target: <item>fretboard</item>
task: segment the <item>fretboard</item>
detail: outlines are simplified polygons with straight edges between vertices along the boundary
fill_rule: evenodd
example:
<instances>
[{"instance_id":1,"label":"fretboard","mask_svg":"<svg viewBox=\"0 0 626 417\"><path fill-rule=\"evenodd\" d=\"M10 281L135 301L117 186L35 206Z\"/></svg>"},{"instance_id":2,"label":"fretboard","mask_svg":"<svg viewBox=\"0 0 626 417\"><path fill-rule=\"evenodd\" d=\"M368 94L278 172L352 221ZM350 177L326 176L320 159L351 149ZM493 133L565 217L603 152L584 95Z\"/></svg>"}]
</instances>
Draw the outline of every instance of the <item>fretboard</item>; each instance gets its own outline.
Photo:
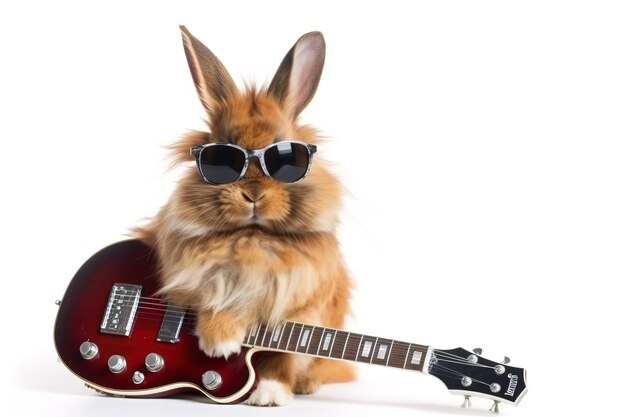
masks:
<instances>
[{"instance_id":1,"label":"fretboard","mask_svg":"<svg viewBox=\"0 0 626 417\"><path fill-rule=\"evenodd\" d=\"M429 346L376 337L328 328L291 322L286 322L275 326L261 325L253 327L248 333L243 344L250 347L257 347L275 351L299 353L318 357L345 360L379 365L423 372L425 363L429 360Z\"/></svg>"}]
</instances>

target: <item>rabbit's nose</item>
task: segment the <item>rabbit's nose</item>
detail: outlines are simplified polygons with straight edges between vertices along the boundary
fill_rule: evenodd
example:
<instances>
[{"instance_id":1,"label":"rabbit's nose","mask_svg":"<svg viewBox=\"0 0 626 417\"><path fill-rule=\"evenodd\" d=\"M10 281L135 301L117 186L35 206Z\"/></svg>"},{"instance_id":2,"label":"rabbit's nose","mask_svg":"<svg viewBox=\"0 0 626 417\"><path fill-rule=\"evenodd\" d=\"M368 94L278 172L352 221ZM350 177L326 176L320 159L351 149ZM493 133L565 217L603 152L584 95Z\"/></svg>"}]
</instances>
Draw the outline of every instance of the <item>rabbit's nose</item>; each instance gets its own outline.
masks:
<instances>
[{"instance_id":1,"label":"rabbit's nose","mask_svg":"<svg viewBox=\"0 0 626 417\"><path fill-rule=\"evenodd\" d=\"M241 193L243 197L246 201L254 204L260 200L265 196L258 191L258 190L254 189L252 190L242 190Z\"/></svg>"}]
</instances>

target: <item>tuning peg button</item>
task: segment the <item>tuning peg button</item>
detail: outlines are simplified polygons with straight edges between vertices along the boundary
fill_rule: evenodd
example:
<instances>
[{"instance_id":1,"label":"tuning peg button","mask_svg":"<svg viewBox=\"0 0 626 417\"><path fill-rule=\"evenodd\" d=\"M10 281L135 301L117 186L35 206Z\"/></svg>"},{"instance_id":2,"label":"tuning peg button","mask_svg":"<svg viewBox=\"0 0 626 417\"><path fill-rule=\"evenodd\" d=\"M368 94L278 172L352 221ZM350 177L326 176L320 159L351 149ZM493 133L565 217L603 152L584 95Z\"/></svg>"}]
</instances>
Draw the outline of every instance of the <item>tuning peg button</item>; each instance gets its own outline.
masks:
<instances>
[{"instance_id":1,"label":"tuning peg button","mask_svg":"<svg viewBox=\"0 0 626 417\"><path fill-rule=\"evenodd\" d=\"M465 397L464 395L464 400L460 407L463 408L470 408L472 405L470 400L470 396L466 395Z\"/></svg>"},{"instance_id":2,"label":"tuning peg button","mask_svg":"<svg viewBox=\"0 0 626 417\"><path fill-rule=\"evenodd\" d=\"M504 356L504 358L502 362L503 364L507 364L510 363L511 360L510 359L508 356Z\"/></svg>"},{"instance_id":3,"label":"tuning peg button","mask_svg":"<svg viewBox=\"0 0 626 417\"><path fill-rule=\"evenodd\" d=\"M482 354L483 350L482 348L474 348L473 351L475 354L480 355Z\"/></svg>"},{"instance_id":4,"label":"tuning peg button","mask_svg":"<svg viewBox=\"0 0 626 417\"><path fill-rule=\"evenodd\" d=\"M489 410L490 413L495 414L499 414L499 405L498 407L499 401L494 401L493 405L492 406Z\"/></svg>"}]
</instances>

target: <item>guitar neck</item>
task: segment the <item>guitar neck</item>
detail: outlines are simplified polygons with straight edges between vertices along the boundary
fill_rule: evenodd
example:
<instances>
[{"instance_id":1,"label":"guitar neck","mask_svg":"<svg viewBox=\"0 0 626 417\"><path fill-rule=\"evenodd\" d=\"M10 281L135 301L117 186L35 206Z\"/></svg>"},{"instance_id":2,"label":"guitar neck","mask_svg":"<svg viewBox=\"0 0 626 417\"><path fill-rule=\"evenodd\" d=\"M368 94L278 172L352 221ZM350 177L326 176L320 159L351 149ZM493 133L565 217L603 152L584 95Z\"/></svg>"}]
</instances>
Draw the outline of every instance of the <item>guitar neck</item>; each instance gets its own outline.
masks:
<instances>
[{"instance_id":1,"label":"guitar neck","mask_svg":"<svg viewBox=\"0 0 626 417\"><path fill-rule=\"evenodd\" d=\"M292 322L285 322L274 326L270 325L259 325L252 328L248 333L243 344L249 347L256 347L274 351L299 353L319 357L373 364L427 373L432 351L431 347L422 345L355 333L329 328Z\"/></svg>"}]
</instances>

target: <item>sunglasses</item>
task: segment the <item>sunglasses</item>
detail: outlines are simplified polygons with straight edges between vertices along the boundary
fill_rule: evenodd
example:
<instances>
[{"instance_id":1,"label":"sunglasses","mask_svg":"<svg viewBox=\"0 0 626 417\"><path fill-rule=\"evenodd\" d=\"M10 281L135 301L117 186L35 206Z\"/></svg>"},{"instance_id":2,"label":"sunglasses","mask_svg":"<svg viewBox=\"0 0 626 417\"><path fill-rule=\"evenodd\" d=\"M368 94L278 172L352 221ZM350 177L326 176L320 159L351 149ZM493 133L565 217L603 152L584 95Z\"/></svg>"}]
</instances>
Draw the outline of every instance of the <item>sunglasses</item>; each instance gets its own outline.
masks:
<instances>
[{"instance_id":1,"label":"sunglasses","mask_svg":"<svg viewBox=\"0 0 626 417\"><path fill-rule=\"evenodd\" d=\"M313 154L318 150L315 145L294 141L281 141L270 145L262 149L251 150L229 143L213 143L192 147L189 152L195 157L199 172L205 182L216 185L236 182L244 176L247 170L251 157L256 156L259 161L264 174L278 181L286 183L294 183L303 179L309 173Z\"/></svg>"}]
</instances>

